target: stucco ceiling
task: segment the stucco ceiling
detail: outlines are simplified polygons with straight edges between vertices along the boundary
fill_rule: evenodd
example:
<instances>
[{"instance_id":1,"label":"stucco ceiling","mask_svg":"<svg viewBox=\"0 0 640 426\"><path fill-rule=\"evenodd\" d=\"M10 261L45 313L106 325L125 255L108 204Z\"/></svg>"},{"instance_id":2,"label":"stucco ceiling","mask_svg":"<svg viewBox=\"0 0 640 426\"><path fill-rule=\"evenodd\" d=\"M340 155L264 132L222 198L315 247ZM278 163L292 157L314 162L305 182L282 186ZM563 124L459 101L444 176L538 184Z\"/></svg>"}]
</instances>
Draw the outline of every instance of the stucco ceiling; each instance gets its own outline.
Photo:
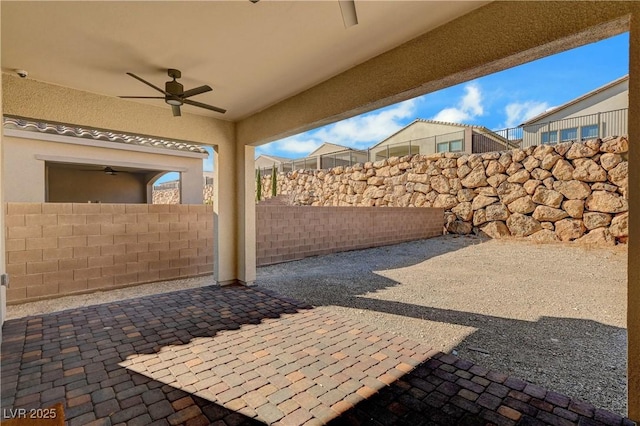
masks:
<instances>
[{"instance_id":1,"label":"stucco ceiling","mask_svg":"<svg viewBox=\"0 0 640 426\"><path fill-rule=\"evenodd\" d=\"M132 72L160 87L168 80L166 68L177 68L182 71L185 90L206 83L214 90L191 99L228 109L225 115L187 106L182 111L230 120L242 119L280 101L305 90L360 63L487 3L476 1L356 1L359 24L345 29L337 0L313 1L283 1L263 0L255 4L247 0L177 2L167 1L131 2L1 1L2 71L11 73L16 69L27 69L30 78L85 91L112 96L126 95L155 96L157 92L125 74ZM170 118L169 107L161 100L145 101L157 105L164 105Z\"/></svg>"}]
</instances>

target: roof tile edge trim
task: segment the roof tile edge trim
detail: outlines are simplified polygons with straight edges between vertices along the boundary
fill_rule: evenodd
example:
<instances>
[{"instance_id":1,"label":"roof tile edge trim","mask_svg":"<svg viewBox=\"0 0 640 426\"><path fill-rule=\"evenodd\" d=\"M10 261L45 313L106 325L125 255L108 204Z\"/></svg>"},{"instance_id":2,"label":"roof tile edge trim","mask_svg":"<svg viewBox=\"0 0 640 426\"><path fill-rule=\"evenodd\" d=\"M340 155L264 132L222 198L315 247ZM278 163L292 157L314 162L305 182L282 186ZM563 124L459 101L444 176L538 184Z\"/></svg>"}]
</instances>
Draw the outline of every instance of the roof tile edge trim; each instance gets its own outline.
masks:
<instances>
[{"instance_id":1,"label":"roof tile edge trim","mask_svg":"<svg viewBox=\"0 0 640 426\"><path fill-rule=\"evenodd\" d=\"M61 136L66 136L127 144L180 151L185 151L203 154L208 154L207 150L199 145L183 142L122 133L109 131L62 125L33 121L12 117L3 117L3 124L5 128L60 135Z\"/></svg>"}]
</instances>

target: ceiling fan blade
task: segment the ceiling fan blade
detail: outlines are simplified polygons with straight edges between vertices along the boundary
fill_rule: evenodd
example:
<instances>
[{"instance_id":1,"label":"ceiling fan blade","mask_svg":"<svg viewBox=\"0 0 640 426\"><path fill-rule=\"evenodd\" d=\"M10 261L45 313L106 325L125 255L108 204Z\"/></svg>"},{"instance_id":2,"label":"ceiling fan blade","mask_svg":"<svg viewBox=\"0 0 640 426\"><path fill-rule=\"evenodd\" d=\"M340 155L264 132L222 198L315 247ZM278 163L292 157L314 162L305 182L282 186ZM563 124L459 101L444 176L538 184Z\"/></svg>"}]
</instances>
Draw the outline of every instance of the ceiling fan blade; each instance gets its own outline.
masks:
<instances>
[{"instance_id":1,"label":"ceiling fan blade","mask_svg":"<svg viewBox=\"0 0 640 426\"><path fill-rule=\"evenodd\" d=\"M345 28L349 28L350 27L358 24L358 20L356 11L355 2L354 0L339 0L339 3L344 24Z\"/></svg>"},{"instance_id":2,"label":"ceiling fan blade","mask_svg":"<svg viewBox=\"0 0 640 426\"><path fill-rule=\"evenodd\" d=\"M128 72L126 74L132 77L149 86L162 93L166 95L171 95L171 94L147 81L143 79L132 73Z\"/></svg>"},{"instance_id":3,"label":"ceiling fan blade","mask_svg":"<svg viewBox=\"0 0 640 426\"><path fill-rule=\"evenodd\" d=\"M173 116L181 116L181 113L180 106L176 105L172 105L172 108Z\"/></svg>"},{"instance_id":4,"label":"ceiling fan blade","mask_svg":"<svg viewBox=\"0 0 640 426\"><path fill-rule=\"evenodd\" d=\"M220 108L202 103L194 101L187 99L183 99L183 103L210 110L224 114L227 110Z\"/></svg>"},{"instance_id":5,"label":"ceiling fan blade","mask_svg":"<svg viewBox=\"0 0 640 426\"><path fill-rule=\"evenodd\" d=\"M203 93L208 92L213 90L210 86L206 85L204 85L199 87L185 91L181 96L183 99Z\"/></svg>"},{"instance_id":6,"label":"ceiling fan blade","mask_svg":"<svg viewBox=\"0 0 640 426\"><path fill-rule=\"evenodd\" d=\"M144 96L119 96L119 98L139 99L165 99L165 97Z\"/></svg>"}]
</instances>

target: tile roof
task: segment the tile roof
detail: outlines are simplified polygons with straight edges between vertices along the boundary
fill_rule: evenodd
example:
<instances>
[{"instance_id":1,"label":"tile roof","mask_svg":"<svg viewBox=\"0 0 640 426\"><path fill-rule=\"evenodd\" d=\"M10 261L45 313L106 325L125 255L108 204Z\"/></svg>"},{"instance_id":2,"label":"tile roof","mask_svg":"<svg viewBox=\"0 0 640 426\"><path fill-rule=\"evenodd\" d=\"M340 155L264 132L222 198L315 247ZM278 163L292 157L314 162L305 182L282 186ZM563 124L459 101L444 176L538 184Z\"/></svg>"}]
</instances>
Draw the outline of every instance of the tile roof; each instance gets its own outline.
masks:
<instances>
[{"instance_id":1,"label":"tile roof","mask_svg":"<svg viewBox=\"0 0 640 426\"><path fill-rule=\"evenodd\" d=\"M55 124L5 116L3 119L4 128L37 132L58 135L120 143L130 145L144 146L152 148L166 149L185 152L190 152L204 154L208 154L204 147L194 144L178 141L124 133L65 125Z\"/></svg>"}]
</instances>

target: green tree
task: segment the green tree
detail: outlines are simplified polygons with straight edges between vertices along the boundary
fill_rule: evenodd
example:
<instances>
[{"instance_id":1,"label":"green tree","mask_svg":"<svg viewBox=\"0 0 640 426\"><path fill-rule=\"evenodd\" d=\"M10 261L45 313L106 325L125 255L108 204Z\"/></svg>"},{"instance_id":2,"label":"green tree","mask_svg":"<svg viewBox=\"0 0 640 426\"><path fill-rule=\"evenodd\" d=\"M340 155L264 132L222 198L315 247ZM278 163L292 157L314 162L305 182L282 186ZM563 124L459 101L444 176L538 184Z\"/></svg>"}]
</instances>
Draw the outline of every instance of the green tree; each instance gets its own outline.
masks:
<instances>
[{"instance_id":1,"label":"green tree","mask_svg":"<svg viewBox=\"0 0 640 426\"><path fill-rule=\"evenodd\" d=\"M256 169L256 201L260 201L261 200L262 192L262 182L261 173L260 169Z\"/></svg>"},{"instance_id":2,"label":"green tree","mask_svg":"<svg viewBox=\"0 0 640 426\"><path fill-rule=\"evenodd\" d=\"M277 172L275 163L273 164L271 175L271 196L276 198L277 194Z\"/></svg>"}]
</instances>

